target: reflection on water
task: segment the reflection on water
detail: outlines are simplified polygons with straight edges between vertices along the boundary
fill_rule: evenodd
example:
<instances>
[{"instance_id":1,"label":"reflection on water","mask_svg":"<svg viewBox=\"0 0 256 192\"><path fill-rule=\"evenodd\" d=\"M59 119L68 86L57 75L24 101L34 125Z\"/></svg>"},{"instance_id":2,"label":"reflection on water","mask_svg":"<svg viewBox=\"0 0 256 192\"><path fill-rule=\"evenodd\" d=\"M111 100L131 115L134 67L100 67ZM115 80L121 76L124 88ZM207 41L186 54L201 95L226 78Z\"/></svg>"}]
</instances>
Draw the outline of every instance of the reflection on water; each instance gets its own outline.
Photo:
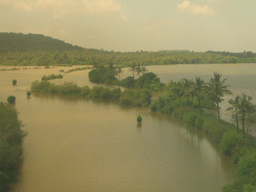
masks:
<instances>
[{"instance_id":1,"label":"reflection on water","mask_svg":"<svg viewBox=\"0 0 256 192\"><path fill-rule=\"evenodd\" d=\"M122 108L115 104L89 100L64 97L50 96L45 97L32 95L30 100L26 98L26 92L30 87L31 82L41 79L42 75L58 74L61 67L48 69L37 69L0 72L0 100L4 102L9 95L15 95L17 101L15 106L19 113L19 117L25 125L23 129L28 132L24 145L24 164L20 180L12 192L55 192L84 191L93 192L102 191L106 192L121 191L175 191L212 192L221 191L222 186L234 181L236 169L230 158L221 155L217 147L203 133L192 128L185 128L182 122L172 119L168 116L156 113L152 113L146 108ZM215 71L221 70L220 65L212 65L180 66L180 72L178 64L173 66L156 66L148 67L149 71L153 71L165 82L169 79L193 78L203 73L205 74L204 78L209 79ZM78 71L73 73L65 74L63 79L54 80L55 84L67 81L74 81L80 86L87 84L94 86L88 80L88 71ZM243 66L235 65L240 70L234 70L233 74L227 68L226 73L219 71L225 77L231 75L241 75ZM143 119L141 127L137 127L137 115L141 115ZM17 79L17 87L11 84L12 79ZM130 74L125 70L123 78ZM237 85L237 90L242 86Z\"/></svg>"}]
</instances>

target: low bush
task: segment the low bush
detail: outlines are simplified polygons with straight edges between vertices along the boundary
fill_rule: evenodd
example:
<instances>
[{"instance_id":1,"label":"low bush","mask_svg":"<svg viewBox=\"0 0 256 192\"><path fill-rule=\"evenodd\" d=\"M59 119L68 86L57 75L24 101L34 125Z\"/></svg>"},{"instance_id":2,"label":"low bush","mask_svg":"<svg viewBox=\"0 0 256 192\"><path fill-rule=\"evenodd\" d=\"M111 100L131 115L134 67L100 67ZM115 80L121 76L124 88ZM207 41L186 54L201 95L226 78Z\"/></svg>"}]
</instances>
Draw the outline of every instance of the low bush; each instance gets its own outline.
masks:
<instances>
[{"instance_id":1,"label":"low bush","mask_svg":"<svg viewBox=\"0 0 256 192\"><path fill-rule=\"evenodd\" d=\"M59 78L63 78L63 76L61 74L57 75L51 74L53 75L45 76L44 76L40 79L43 81L45 81Z\"/></svg>"},{"instance_id":2,"label":"low bush","mask_svg":"<svg viewBox=\"0 0 256 192\"><path fill-rule=\"evenodd\" d=\"M242 144L242 135L239 134L235 132L227 132L225 133L224 133L220 143L220 147L222 152L227 155L231 155L236 151L234 150L239 150L239 147L243 147L241 146Z\"/></svg>"},{"instance_id":3,"label":"low bush","mask_svg":"<svg viewBox=\"0 0 256 192\"><path fill-rule=\"evenodd\" d=\"M9 96L7 99L8 103L14 104L16 100L16 97L14 96Z\"/></svg>"}]
</instances>

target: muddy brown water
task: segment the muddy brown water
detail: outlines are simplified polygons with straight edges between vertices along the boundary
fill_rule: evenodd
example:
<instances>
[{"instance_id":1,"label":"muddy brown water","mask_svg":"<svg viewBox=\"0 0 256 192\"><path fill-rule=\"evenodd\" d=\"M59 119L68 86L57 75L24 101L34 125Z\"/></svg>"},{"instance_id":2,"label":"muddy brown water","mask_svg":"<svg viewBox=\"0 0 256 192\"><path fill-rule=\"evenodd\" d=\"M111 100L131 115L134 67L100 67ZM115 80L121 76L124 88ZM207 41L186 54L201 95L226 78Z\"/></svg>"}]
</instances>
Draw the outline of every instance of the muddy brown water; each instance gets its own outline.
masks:
<instances>
[{"instance_id":1,"label":"muddy brown water","mask_svg":"<svg viewBox=\"0 0 256 192\"><path fill-rule=\"evenodd\" d=\"M200 132L185 127L182 122L173 119L163 114L153 113L147 108L128 107L124 108L112 103L64 97L50 96L36 96L32 95L30 99L26 99L26 93L33 81L40 80L43 75L58 74L60 69L68 70L69 68L63 67L44 69L36 69L27 66L27 70L9 71L0 71L0 101L5 101L9 95L13 95L17 98L15 106L24 125L23 130L27 131L28 135L24 142L24 163L19 182L13 186L12 192L68 192L72 191L81 192L120 192L145 192L165 191L180 192L184 191L199 192L214 192L221 191L223 185L231 183L236 179L236 168L229 157L223 156L216 145ZM217 71L227 77L235 92L245 91L251 95L255 94L255 68L253 64L237 64L235 65L188 65L156 66L148 67L148 70L156 73L165 84L169 79L178 80L182 78L193 78L198 75L206 80L213 76L213 71ZM64 78L60 80L52 80L56 83L62 83L66 81L74 81L80 86L87 84L91 87L95 84L89 83L87 75L89 70L63 74ZM138 127L136 119L139 114L143 117L142 125ZM125 68L122 78L132 74ZM17 86L12 86L12 79L17 79Z\"/></svg>"}]
</instances>

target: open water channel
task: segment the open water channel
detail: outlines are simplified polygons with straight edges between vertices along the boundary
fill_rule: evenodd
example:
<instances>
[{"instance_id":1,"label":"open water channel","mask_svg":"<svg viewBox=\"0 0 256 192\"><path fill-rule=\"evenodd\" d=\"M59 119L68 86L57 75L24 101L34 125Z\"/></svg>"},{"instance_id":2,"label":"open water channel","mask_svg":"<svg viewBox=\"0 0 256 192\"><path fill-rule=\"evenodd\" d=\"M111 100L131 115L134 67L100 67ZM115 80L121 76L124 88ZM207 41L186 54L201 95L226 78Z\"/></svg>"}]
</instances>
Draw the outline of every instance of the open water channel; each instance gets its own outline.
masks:
<instances>
[{"instance_id":1,"label":"open water channel","mask_svg":"<svg viewBox=\"0 0 256 192\"><path fill-rule=\"evenodd\" d=\"M58 74L60 69L69 70L69 67L58 67L48 69L29 67L24 71L22 66L20 71L0 71L0 101L5 102L8 96L13 95L17 98L15 106L24 125L23 129L29 133L24 142L24 163L19 182L14 187L12 192L68 192L72 191L81 192L160 192L216 192L221 191L223 185L231 183L236 179L236 168L229 157L223 156L215 144L200 132L185 127L183 123L163 114L153 113L147 108L130 107L126 108L121 107L116 104L89 100L54 96L31 96L31 100L26 98L26 91L30 89L31 83L36 80L40 80L43 75ZM231 85L233 92L238 94L245 92L255 98L256 94L255 80L256 68L254 64L237 64L235 65L176 65L147 67L148 70L157 74L163 82L167 83L170 79L177 80L184 78L192 79L196 76L201 77L208 81L213 75L213 70L222 73L224 78L228 78L227 82ZM51 81L56 83L60 83L73 81L80 86L86 85L93 86L88 79L89 70L63 74L64 78ZM139 114L143 117L142 125L138 128L136 119ZM122 75L123 78L132 74L126 69ZM17 79L17 86L12 86L12 79ZM223 118L229 119L223 110ZM221 105L224 109L226 103Z\"/></svg>"}]
</instances>

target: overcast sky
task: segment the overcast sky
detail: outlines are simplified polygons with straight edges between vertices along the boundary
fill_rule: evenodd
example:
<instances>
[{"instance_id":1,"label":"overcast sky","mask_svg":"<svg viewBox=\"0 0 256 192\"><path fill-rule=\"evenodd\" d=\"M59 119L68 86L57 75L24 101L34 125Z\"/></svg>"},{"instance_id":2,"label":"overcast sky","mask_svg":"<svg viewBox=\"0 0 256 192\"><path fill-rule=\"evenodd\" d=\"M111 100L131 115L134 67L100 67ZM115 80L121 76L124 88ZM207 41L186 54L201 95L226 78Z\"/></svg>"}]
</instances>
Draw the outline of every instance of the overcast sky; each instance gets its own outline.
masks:
<instances>
[{"instance_id":1,"label":"overcast sky","mask_svg":"<svg viewBox=\"0 0 256 192\"><path fill-rule=\"evenodd\" d=\"M256 0L0 0L0 32L11 32L32 33L41 34L62 40L69 43L87 48L93 48L117 51L136 51L181 50L208 51L206 50L236 52L251 51L256 52Z\"/></svg>"}]
</instances>

